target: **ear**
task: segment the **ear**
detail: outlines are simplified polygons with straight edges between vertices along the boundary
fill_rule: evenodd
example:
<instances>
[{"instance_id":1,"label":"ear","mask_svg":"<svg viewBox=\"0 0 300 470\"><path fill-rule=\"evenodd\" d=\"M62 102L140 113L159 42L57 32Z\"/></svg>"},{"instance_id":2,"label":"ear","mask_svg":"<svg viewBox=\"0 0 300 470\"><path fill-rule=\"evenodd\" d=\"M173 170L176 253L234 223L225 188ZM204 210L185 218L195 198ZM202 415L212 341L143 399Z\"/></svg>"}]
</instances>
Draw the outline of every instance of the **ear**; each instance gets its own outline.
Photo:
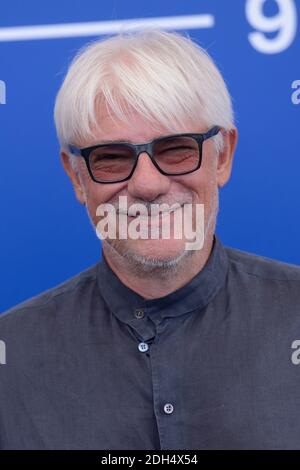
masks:
<instances>
[{"instance_id":1,"label":"ear","mask_svg":"<svg viewBox=\"0 0 300 470\"><path fill-rule=\"evenodd\" d=\"M69 177L71 181L77 198L80 203L84 205L86 204L85 192L78 172L72 165L70 161L69 155L67 154L65 150L61 149L60 155L62 163L63 166L65 171Z\"/></svg>"},{"instance_id":2,"label":"ear","mask_svg":"<svg viewBox=\"0 0 300 470\"><path fill-rule=\"evenodd\" d=\"M218 154L217 176L218 188L222 187L226 184L230 177L231 173L233 158L235 149L237 144L238 136L238 132L236 128L233 128L229 131L225 131L227 130L222 131L223 135L224 143L222 151Z\"/></svg>"}]
</instances>

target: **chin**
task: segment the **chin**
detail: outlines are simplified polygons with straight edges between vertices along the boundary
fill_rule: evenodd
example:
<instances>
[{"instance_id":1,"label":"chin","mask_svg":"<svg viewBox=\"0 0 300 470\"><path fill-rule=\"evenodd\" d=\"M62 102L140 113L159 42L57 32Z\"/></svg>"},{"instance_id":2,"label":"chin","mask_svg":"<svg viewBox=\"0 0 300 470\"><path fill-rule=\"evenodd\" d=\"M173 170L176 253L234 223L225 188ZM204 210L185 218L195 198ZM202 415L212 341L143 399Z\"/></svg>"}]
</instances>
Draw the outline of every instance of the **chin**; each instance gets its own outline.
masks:
<instances>
[{"instance_id":1,"label":"chin","mask_svg":"<svg viewBox=\"0 0 300 470\"><path fill-rule=\"evenodd\" d=\"M138 255L154 259L154 258L167 260L178 257L185 249L185 240L167 239L151 239L145 240L139 239L137 240L127 240L126 248L132 252L134 252Z\"/></svg>"},{"instance_id":2,"label":"chin","mask_svg":"<svg viewBox=\"0 0 300 470\"><path fill-rule=\"evenodd\" d=\"M138 275L155 275L164 279L174 273L181 266L183 262L187 262L193 256L193 252L185 249L185 241L181 240L166 240L162 239L154 240L112 240L109 244L113 250L114 254L118 256L120 261L124 262Z\"/></svg>"}]
</instances>

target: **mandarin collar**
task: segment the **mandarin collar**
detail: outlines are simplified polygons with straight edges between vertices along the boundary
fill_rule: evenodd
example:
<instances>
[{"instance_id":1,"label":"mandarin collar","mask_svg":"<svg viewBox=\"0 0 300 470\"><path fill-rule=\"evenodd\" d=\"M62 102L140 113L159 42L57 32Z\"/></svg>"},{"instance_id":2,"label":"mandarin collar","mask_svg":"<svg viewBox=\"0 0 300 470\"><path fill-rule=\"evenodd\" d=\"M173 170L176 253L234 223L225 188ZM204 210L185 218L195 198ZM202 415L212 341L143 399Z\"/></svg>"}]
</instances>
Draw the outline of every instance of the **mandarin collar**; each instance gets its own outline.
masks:
<instances>
[{"instance_id":1,"label":"mandarin collar","mask_svg":"<svg viewBox=\"0 0 300 470\"><path fill-rule=\"evenodd\" d=\"M222 243L215 233L214 237L212 250L206 263L202 269L186 284L175 291L163 297L155 299L145 299L137 293L125 285L121 281L110 267L104 257L102 248L102 258L98 265L98 271L97 276L99 289L109 309L120 321L129 325L136 330L136 331L145 341L155 334L155 329L153 326L159 324L163 318L177 317L191 312L195 310L202 310L213 298L224 283L227 273L229 264L227 254Z\"/></svg>"}]
</instances>

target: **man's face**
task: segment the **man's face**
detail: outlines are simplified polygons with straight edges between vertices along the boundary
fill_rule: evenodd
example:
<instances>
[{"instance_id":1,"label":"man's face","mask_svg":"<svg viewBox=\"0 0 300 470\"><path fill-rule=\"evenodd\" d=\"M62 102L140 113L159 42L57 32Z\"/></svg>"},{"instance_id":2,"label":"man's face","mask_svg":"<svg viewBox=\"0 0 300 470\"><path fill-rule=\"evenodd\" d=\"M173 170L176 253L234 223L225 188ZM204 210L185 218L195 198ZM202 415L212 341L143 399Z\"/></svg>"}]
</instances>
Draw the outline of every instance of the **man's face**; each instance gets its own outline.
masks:
<instances>
[{"instance_id":1,"label":"man's face","mask_svg":"<svg viewBox=\"0 0 300 470\"><path fill-rule=\"evenodd\" d=\"M79 179L75 177L68 163L66 155L62 155L65 167L73 181L78 199L86 205L90 219L95 227L101 219L96 214L97 208L100 204L109 203L118 208L119 196L127 196L127 208L136 203L144 203L149 210L151 204L161 204L165 203L171 206L177 202L182 206L193 203L193 208L198 204L204 204L204 232L206 238L212 238L214 233L218 206L218 186L222 186L227 181L230 172L231 160L233 148L229 149L229 153L224 161L218 156L212 139L204 141L201 168L187 175L169 176L161 174L155 167L146 153L140 154L137 165L131 179L124 182L109 184L100 184L93 181L89 175L84 160L79 157L78 162ZM149 265L167 265L191 256L197 255L196 251L186 250L186 239L183 232L182 238L177 239L172 236L165 239L160 236L157 240L150 237L146 239L106 239L103 243L103 251L112 246L119 255L136 264ZM147 142L155 138L171 134L167 129L161 128L154 130L139 115L131 113L127 123L121 122L116 118L112 119L109 114L104 115L101 121L101 132L98 131L95 140L81 143L81 147L100 143L105 140L114 141L126 141L134 143L140 143ZM179 127L177 133L186 132L204 132L208 129L200 125L191 124L187 123L184 129ZM175 213L170 215L171 227L173 226ZM127 216L128 226L134 217ZM193 212L193 226L195 229L195 212ZM160 218L159 226L163 223Z\"/></svg>"}]
</instances>

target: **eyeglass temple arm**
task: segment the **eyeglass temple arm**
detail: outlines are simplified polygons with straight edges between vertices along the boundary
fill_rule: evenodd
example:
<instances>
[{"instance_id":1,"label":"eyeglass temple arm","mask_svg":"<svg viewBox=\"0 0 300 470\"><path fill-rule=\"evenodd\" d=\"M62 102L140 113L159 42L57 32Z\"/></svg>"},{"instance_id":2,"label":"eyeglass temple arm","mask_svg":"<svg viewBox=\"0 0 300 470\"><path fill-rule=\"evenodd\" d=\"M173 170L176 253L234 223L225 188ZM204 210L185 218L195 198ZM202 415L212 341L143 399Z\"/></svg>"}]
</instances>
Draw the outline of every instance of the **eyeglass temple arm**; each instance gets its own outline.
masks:
<instances>
[{"instance_id":1,"label":"eyeglass temple arm","mask_svg":"<svg viewBox=\"0 0 300 470\"><path fill-rule=\"evenodd\" d=\"M67 148L69 152L73 155L77 156L81 156L81 150L79 148L72 145L68 145Z\"/></svg>"},{"instance_id":2,"label":"eyeglass temple arm","mask_svg":"<svg viewBox=\"0 0 300 470\"><path fill-rule=\"evenodd\" d=\"M211 137L215 136L221 129L221 127L219 126L215 126L213 127L207 132L203 134L203 139L206 140Z\"/></svg>"}]
</instances>

